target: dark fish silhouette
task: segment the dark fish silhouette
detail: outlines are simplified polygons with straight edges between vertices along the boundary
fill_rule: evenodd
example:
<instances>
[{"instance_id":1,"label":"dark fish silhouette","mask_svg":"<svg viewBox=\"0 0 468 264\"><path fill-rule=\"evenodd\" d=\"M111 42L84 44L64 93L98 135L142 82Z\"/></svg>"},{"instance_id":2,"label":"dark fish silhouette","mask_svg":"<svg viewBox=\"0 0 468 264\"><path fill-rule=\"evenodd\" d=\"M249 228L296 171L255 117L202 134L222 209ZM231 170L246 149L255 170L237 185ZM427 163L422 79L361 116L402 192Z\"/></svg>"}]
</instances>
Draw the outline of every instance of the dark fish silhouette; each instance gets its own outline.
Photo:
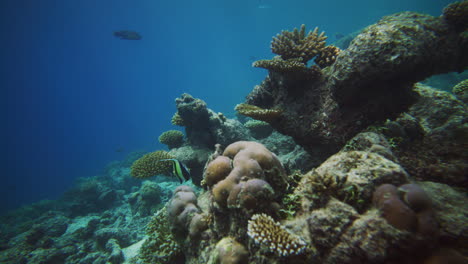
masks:
<instances>
[{"instance_id":1,"label":"dark fish silhouette","mask_svg":"<svg viewBox=\"0 0 468 264\"><path fill-rule=\"evenodd\" d=\"M113 32L113 35L118 38L128 40L138 40L142 39L142 37L138 32L127 30L120 30L122 31L117 31Z\"/></svg>"},{"instance_id":2,"label":"dark fish silhouette","mask_svg":"<svg viewBox=\"0 0 468 264\"><path fill-rule=\"evenodd\" d=\"M336 33L335 36L336 40L338 40L344 37L344 34L340 33Z\"/></svg>"}]
</instances>

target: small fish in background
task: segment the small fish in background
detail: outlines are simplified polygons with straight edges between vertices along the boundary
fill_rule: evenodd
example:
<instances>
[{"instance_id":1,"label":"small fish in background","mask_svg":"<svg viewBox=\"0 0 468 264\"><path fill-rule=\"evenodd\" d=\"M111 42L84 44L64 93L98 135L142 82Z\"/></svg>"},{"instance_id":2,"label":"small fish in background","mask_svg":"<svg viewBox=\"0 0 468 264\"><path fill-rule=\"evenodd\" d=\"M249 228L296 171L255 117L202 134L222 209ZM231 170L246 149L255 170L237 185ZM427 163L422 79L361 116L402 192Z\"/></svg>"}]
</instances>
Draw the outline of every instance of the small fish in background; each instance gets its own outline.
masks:
<instances>
[{"instance_id":1,"label":"small fish in background","mask_svg":"<svg viewBox=\"0 0 468 264\"><path fill-rule=\"evenodd\" d=\"M257 8L260 9L271 9L272 7L272 6L266 3L263 2L265 1L259 0L259 2Z\"/></svg>"},{"instance_id":2,"label":"small fish in background","mask_svg":"<svg viewBox=\"0 0 468 264\"><path fill-rule=\"evenodd\" d=\"M141 40L142 38L142 37L139 33L135 31L125 30L121 30L119 31L114 31L113 34L115 37L126 40Z\"/></svg>"},{"instance_id":3,"label":"small fish in background","mask_svg":"<svg viewBox=\"0 0 468 264\"><path fill-rule=\"evenodd\" d=\"M176 159L162 159L157 162L166 161L171 161L173 166L172 176L174 176L181 182L179 183L183 183L190 180L191 178L189 170L183 163Z\"/></svg>"},{"instance_id":4,"label":"small fish in background","mask_svg":"<svg viewBox=\"0 0 468 264\"><path fill-rule=\"evenodd\" d=\"M115 150L115 152L119 153L124 152L124 148L122 147L117 147Z\"/></svg>"},{"instance_id":5,"label":"small fish in background","mask_svg":"<svg viewBox=\"0 0 468 264\"><path fill-rule=\"evenodd\" d=\"M336 33L335 35L335 39L338 40L343 38L344 36L344 34L340 33Z\"/></svg>"}]
</instances>

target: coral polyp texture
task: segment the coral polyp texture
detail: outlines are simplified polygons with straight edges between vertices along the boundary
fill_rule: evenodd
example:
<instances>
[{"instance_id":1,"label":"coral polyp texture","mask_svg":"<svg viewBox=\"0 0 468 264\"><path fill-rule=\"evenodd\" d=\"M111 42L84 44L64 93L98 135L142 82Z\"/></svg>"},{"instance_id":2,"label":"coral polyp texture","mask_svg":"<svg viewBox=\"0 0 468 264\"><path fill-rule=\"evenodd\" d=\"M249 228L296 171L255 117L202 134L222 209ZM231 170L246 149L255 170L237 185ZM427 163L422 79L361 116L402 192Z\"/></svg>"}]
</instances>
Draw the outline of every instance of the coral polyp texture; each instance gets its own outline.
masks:
<instances>
[{"instance_id":1,"label":"coral polyp texture","mask_svg":"<svg viewBox=\"0 0 468 264\"><path fill-rule=\"evenodd\" d=\"M185 126L184 120L182 118L179 114L180 113L176 112L171 119L171 124L178 126Z\"/></svg>"},{"instance_id":2,"label":"coral polyp texture","mask_svg":"<svg viewBox=\"0 0 468 264\"><path fill-rule=\"evenodd\" d=\"M252 118L258 120L268 122L272 122L281 115L282 111L283 110L277 109L264 109L257 106L246 104L238 104L235 108L236 111L241 114Z\"/></svg>"},{"instance_id":3,"label":"coral polyp texture","mask_svg":"<svg viewBox=\"0 0 468 264\"><path fill-rule=\"evenodd\" d=\"M452 89L452 93L459 99L465 103L465 104L468 103L468 79L464 80L455 85Z\"/></svg>"},{"instance_id":4,"label":"coral polyp texture","mask_svg":"<svg viewBox=\"0 0 468 264\"><path fill-rule=\"evenodd\" d=\"M160 135L158 139L160 143L167 145L169 149L180 147L184 142L184 135L181 131L175 130L171 130L164 132Z\"/></svg>"},{"instance_id":5,"label":"coral polyp texture","mask_svg":"<svg viewBox=\"0 0 468 264\"><path fill-rule=\"evenodd\" d=\"M269 216L265 214L254 214L248 224L248 235L258 244L265 246L272 252L280 256L287 256L300 254L305 251L307 245L306 242L288 231L282 226L276 222Z\"/></svg>"},{"instance_id":6,"label":"coral polyp texture","mask_svg":"<svg viewBox=\"0 0 468 264\"><path fill-rule=\"evenodd\" d=\"M275 130L292 137L300 145L310 153L316 153L325 158L339 150L345 142L367 127L397 117L411 106L419 96L413 89L415 83L433 75L454 71L462 71L468 66L468 41L463 35L454 30L445 18L426 15L410 12L402 12L393 15L385 16L375 24L369 26L356 36L347 49L340 51L334 62L321 72L321 77L313 80L290 78L287 74L271 71L262 83L256 86L246 98L245 104L256 106L262 109L281 109L283 113L272 120L264 120L272 125ZM274 40L275 48L284 60L301 57L298 52L300 45L294 46L298 39L306 40L303 30L281 34ZM325 49L324 44L320 44L315 52L307 56L318 55ZM323 66L330 64L331 60L324 62ZM282 51L291 48L291 52ZM318 57L317 61L322 64Z\"/></svg>"},{"instance_id":7,"label":"coral polyp texture","mask_svg":"<svg viewBox=\"0 0 468 264\"><path fill-rule=\"evenodd\" d=\"M294 58L300 58L304 64L317 55L325 46L326 40L327 38L323 32L319 34L318 27L306 34L305 25L301 25L299 31L296 27L293 31L283 31L275 37L273 39L271 43L271 49L273 53L280 55L283 60L293 59Z\"/></svg>"},{"instance_id":8,"label":"coral polyp texture","mask_svg":"<svg viewBox=\"0 0 468 264\"><path fill-rule=\"evenodd\" d=\"M173 159L174 157L167 152L162 150L160 151L156 151L145 155L134 162L131 167L131 175L136 178L147 178L161 174L166 175L171 172L172 168L172 163L169 161L160 161L166 159Z\"/></svg>"},{"instance_id":9,"label":"coral polyp texture","mask_svg":"<svg viewBox=\"0 0 468 264\"><path fill-rule=\"evenodd\" d=\"M335 62L337 57L341 51L341 49L335 46L331 45L324 48L323 48L319 55L315 58L314 62L321 68L324 68L331 65Z\"/></svg>"},{"instance_id":10,"label":"coral polyp texture","mask_svg":"<svg viewBox=\"0 0 468 264\"><path fill-rule=\"evenodd\" d=\"M468 1L464 0L466 1L461 1L453 3L444 8L443 12L443 16L450 24L454 26L461 31L467 30L468 26Z\"/></svg>"}]
</instances>

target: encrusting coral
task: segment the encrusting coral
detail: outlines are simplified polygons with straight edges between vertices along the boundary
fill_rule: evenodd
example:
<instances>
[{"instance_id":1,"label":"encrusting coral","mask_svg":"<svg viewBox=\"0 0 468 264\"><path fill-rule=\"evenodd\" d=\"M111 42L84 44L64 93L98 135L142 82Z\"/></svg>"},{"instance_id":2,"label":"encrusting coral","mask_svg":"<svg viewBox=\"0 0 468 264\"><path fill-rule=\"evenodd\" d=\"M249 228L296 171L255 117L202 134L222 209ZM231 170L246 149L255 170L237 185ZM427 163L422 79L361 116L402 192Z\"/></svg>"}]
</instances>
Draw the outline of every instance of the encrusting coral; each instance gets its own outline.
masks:
<instances>
[{"instance_id":1,"label":"encrusting coral","mask_svg":"<svg viewBox=\"0 0 468 264\"><path fill-rule=\"evenodd\" d=\"M264 109L257 106L246 104L238 104L235 108L236 111L241 114L252 118L258 120L267 122L271 122L281 115L282 111L283 110L275 109Z\"/></svg>"},{"instance_id":2,"label":"encrusting coral","mask_svg":"<svg viewBox=\"0 0 468 264\"><path fill-rule=\"evenodd\" d=\"M244 246L231 237L225 237L218 242L208 263L209 264L243 264L248 263L248 259L249 253Z\"/></svg>"},{"instance_id":3,"label":"encrusting coral","mask_svg":"<svg viewBox=\"0 0 468 264\"><path fill-rule=\"evenodd\" d=\"M172 163L169 161L160 161L166 159L174 159L168 152L160 150L162 151L156 151L145 155L134 162L131 167L131 175L136 178L148 178L160 174L167 174L171 172L172 167Z\"/></svg>"},{"instance_id":4,"label":"encrusting coral","mask_svg":"<svg viewBox=\"0 0 468 264\"><path fill-rule=\"evenodd\" d=\"M165 132L164 132L160 135L158 139L160 143L167 145L169 149L180 147L183 144L184 140L184 135L181 131L175 130L170 130Z\"/></svg>"},{"instance_id":5,"label":"encrusting coral","mask_svg":"<svg viewBox=\"0 0 468 264\"><path fill-rule=\"evenodd\" d=\"M468 27L468 1L464 0L465 1L461 1L453 3L444 8L443 12L443 16L450 24L454 26L461 31L465 31Z\"/></svg>"},{"instance_id":6,"label":"encrusting coral","mask_svg":"<svg viewBox=\"0 0 468 264\"><path fill-rule=\"evenodd\" d=\"M178 126L184 126L186 125L183 119L178 112L175 112L172 118L171 119L171 124Z\"/></svg>"},{"instance_id":7,"label":"encrusting coral","mask_svg":"<svg viewBox=\"0 0 468 264\"><path fill-rule=\"evenodd\" d=\"M468 103L468 79L466 79L456 84L452 89L452 93L459 99L466 103Z\"/></svg>"},{"instance_id":8,"label":"encrusting coral","mask_svg":"<svg viewBox=\"0 0 468 264\"><path fill-rule=\"evenodd\" d=\"M142 245L138 258L144 261L144 263L166 264L175 263L180 259L181 247L175 240L170 229L170 224L167 219L166 214L167 214L166 207L164 207L156 213L151 219L147 227L147 233L148 237Z\"/></svg>"},{"instance_id":9,"label":"encrusting coral","mask_svg":"<svg viewBox=\"0 0 468 264\"><path fill-rule=\"evenodd\" d=\"M311 31L306 35L305 30L305 25L301 25L300 31L296 27L292 32L288 31L283 31L275 37L273 39L271 45L272 52L276 54L280 55L283 60L286 60L294 58L301 58L304 65L311 59L321 52L321 51L325 46L325 42L327 38L323 32L318 35L318 27Z\"/></svg>"},{"instance_id":10,"label":"encrusting coral","mask_svg":"<svg viewBox=\"0 0 468 264\"><path fill-rule=\"evenodd\" d=\"M265 214L254 214L248 224L248 234L255 242L268 248L272 252L280 256L298 255L305 251L307 245L305 241L288 231L278 223L273 220L273 218Z\"/></svg>"}]
</instances>

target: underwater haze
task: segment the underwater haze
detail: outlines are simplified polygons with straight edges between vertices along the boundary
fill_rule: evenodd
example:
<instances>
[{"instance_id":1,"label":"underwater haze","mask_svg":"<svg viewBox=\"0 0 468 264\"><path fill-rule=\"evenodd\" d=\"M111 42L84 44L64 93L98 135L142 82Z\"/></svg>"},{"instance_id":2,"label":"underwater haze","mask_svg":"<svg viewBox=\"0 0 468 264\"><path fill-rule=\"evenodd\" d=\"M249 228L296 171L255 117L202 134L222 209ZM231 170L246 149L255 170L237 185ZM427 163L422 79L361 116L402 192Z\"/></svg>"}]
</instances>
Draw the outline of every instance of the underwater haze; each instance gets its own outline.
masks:
<instances>
[{"instance_id":1,"label":"underwater haze","mask_svg":"<svg viewBox=\"0 0 468 264\"><path fill-rule=\"evenodd\" d=\"M172 128L171 119L176 110L174 100L184 92L205 101L211 109L233 118L234 108L268 73L264 70L251 67L253 60L272 58L269 48L271 38L282 30L290 30L303 24L312 29L317 26L328 34L328 44L336 40L335 35L351 33L375 22L385 15L408 10L439 16L444 6L454 1L444 0L331 0L327 1L283 0L245 0L229 1L207 0L192 1L118 0L83 0L77 1L39 0L2 0L0 4L2 41L1 79L3 114L2 139L4 143L2 162L2 181L0 185L0 212L44 199L55 199L70 187L78 177L88 177L101 174L108 162L122 159L132 151L151 151L167 148L158 142L158 135ZM140 40L119 39L112 33L121 30L132 30L142 35Z\"/></svg>"}]
</instances>

